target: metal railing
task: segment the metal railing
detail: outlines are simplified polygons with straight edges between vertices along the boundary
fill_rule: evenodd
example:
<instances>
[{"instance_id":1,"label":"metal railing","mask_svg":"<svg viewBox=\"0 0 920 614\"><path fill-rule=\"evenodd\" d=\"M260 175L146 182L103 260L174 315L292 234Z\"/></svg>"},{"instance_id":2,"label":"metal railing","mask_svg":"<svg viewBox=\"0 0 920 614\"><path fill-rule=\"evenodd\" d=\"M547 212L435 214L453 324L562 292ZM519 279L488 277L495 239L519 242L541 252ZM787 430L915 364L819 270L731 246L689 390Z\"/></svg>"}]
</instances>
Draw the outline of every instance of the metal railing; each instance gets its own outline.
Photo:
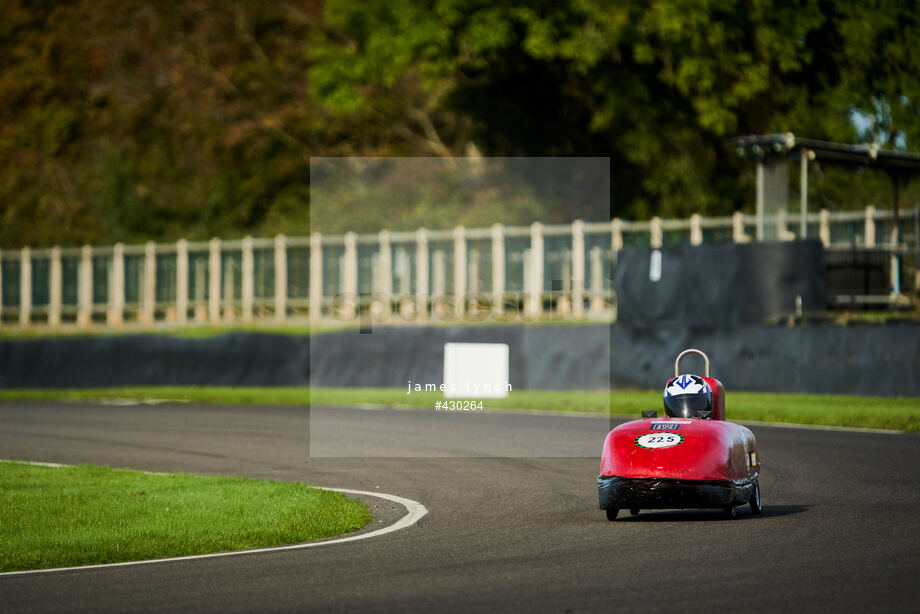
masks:
<instances>
[{"instance_id":1,"label":"metal railing","mask_svg":"<svg viewBox=\"0 0 920 614\"><path fill-rule=\"evenodd\" d=\"M617 252L625 247L752 241L757 221L755 216L738 213L730 217L612 221L523 227L494 225L490 228L356 234L220 240L98 247L0 250L0 323L4 326L110 326L170 324L174 325L304 321L312 324L369 319L375 322L449 320L576 318L609 320L616 316L612 281ZM918 208L904 212L899 219L899 242L893 243L894 213L868 207L863 211L832 213L824 210L807 216L807 236L820 238L827 248L874 247L890 249L894 257L917 249ZM766 218L767 239L795 240L800 220L781 214Z\"/></svg>"}]
</instances>

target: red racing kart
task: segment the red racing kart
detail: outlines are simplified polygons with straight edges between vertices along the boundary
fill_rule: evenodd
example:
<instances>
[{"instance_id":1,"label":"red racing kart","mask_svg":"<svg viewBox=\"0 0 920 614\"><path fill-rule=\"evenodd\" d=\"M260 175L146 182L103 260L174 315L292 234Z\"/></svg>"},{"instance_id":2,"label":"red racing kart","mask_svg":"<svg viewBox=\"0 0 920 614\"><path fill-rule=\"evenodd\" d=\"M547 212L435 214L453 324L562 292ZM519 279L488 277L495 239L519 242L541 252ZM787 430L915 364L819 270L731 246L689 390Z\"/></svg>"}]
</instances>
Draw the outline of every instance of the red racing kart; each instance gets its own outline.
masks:
<instances>
[{"instance_id":1,"label":"red racing kart","mask_svg":"<svg viewBox=\"0 0 920 614\"><path fill-rule=\"evenodd\" d=\"M605 510L608 520L615 520L620 509L629 509L632 515L638 515L641 509L706 508L721 509L727 518L735 518L737 506L747 503L754 514L760 513L759 463L754 435L747 427L725 421L725 395L723 385L709 374L709 358L699 350L687 349L675 360L675 377L668 380L664 393L665 416L658 419L656 411L642 411L643 419L624 423L610 431L604 444L598 480L599 507ZM688 354L697 354L704 359L706 377L679 373L681 359Z\"/></svg>"}]
</instances>

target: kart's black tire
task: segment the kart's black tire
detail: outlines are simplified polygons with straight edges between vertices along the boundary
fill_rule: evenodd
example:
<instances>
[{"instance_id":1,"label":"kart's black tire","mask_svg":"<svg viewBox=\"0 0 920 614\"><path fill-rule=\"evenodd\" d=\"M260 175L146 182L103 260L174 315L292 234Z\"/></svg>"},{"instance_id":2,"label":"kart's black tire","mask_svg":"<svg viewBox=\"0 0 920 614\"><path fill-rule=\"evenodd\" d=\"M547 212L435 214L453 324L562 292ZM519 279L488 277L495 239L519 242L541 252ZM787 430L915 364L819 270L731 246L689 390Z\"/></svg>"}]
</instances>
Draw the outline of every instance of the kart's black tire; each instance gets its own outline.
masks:
<instances>
[{"instance_id":1,"label":"kart's black tire","mask_svg":"<svg viewBox=\"0 0 920 614\"><path fill-rule=\"evenodd\" d=\"M640 508L634 507L632 508L630 508L630 513L632 516L636 516L639 515L640 511Z\"/></svg>"},{"instance_id":2,"label":"kart's black tire","mask_svg":"<svg viewBox=\"0 0 920 614\"><path fill-rule=\"evenodd\" d=\"M616 519L619 512L619 508L608 508L604 511L606 512L606 516L609 521L613 521Z\"/></svg>"},{"instance_id":3,"label":"kart's black tire","mask_svg":"<svg viewBox=\"0 0 920 614\"><path fill-rule=\"evenodd\" d=\"M753 491L751 496L749 500L749 504L752 514L760 514L762 511L761 496L759 482L755 482Z\"/></svg>"},{"instance_id":4,"label":"kart's black tire","mask_svg":"<svg viewBox=\"0 0 920 614\"><path fill-rule=\"evenodd\" d=\"M737 514L737 509L734 504L730 504L723 507L723 517L726 519L732 519L736 518Z\"/></svg>"}]
</instances>

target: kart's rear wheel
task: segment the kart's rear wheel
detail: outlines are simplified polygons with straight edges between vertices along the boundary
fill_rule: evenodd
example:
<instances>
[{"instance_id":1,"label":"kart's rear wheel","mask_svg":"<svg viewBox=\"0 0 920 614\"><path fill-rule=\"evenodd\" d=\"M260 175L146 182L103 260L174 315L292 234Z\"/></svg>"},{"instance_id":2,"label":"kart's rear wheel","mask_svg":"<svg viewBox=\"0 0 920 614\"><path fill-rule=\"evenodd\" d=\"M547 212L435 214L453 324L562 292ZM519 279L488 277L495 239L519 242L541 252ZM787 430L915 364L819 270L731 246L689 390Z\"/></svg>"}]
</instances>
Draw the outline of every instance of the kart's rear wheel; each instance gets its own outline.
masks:
<instances>
[{"instance_id":1,"label":"kart's rear wheel","mask_svg":"<svg viewBox=\"0 0 920 614\"><path fill-rule=\"evenodd\" d=\"M723 507L723 517L727 519L732 519L736 518L737 514L737 509L734 504L730 504Z\"/></svg>"},{"instance_id":2,"label":"kart's rear wheel","mask_svg":"<svg viewBox=\"0 0 920 614\"><path fill-rule=\"evenodd\" d=\"M614 521L616 519L619 512L619 508L608 508L605 510L607 519L610 521Z\"/></svg>"},{"instance_id":3,"label":"kart's rear wheel","mask_svg":"<svg viewBox=\"0 0 920 614\"><path fill-rule=\"evenodd\" d=\"M753 491L750 499L749 500L749 505L752 513L756 514L760 514L762 510L761 499L761 495L759 486L759 482L755 482Z\"/></svg>"},{"instance_id":4,"label":"kart's rear wheel","mask_svg":"<svg viewBox=\"0 0 920 614\"><path fill-rule=\"evenodd\" d=\"M630 513L632 516L636 516L639 515L640 511L640 508L634 507L632 508L630 508Z\"/></svg>"}]
</instances>

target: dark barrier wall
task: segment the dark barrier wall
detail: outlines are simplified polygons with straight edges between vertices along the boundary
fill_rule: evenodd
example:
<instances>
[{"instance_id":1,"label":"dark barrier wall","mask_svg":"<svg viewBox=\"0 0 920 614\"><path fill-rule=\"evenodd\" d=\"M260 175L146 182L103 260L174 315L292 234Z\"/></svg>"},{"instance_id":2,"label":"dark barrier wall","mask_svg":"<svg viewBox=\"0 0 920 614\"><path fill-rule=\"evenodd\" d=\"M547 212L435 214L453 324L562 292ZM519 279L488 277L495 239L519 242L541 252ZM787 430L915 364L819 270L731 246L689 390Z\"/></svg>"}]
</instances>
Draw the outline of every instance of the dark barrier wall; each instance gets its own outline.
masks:
<instances>
[{"instance_id":1,"label":"dark barrier wall","mask_svg":"<svg viewBox=\"0 0 920 614\"><path fill-rule=\"evenodd\" d=\"M405 387L409 380L423 384L441 384L443 377L443 344L452 341L506 343L511 347L509 380L513 388L582 389L606 387L609 378L610 334L608 325L582 326L506 326L461 328L409 327L375 329L371 334L361 334L353 330L312 336L307 336L241 333L198 339L151 335L124 335L0 341L0 388L68 387L81 388L141 385L209 385L272 386L311 385L311 365L313 370L313 386Z\"/></svg>"},{"instance_id":2,"label":"dark barrier wall","mask_svg":"<svg viewBox=\"0 0 920 614\"><path fill-rule=\"evenodd\" d=\"M583 389L606 388L609 380L610 350L610 330L608 325L533 325L503 325L460 328L420 327L377 328L370 334L361 335L353 332L317 335L312 340L311 353L312 385L333 387L357 385L370 387L405 386L409 380L422 384L440 384L443 379L443 345L448 342L506 343L510 346L509 380L513 389Z\"/></svg>"},{"instance_id":3,"label":"dark barrier wall","mask_svg":"<svg viewBox=\"0 0 920 614\"><path fill-rule=\"evenodd\" d=\"M848 394L879 396L920 396L920 324L890 325L784 327L756 326L727 331L702 332L685 329L637 330L616 326L613 335L612 375L616 388L646 388L663 386L664 378L673 374L674 360L679 352L690 347L702 350L710 357L713 377L722 381L727 390ZM688 357L684 370L703 372L702 360Z\"/></svg>"},{"instance_id":4,"label":"dark barrier wall","mask_svg":"<svg viewBox=\"0 0 920 614\"><path fill-rule=\"evenodd\" d=\"M824 249L820 241L768 242L746 244L680 245L654 250L650 248L629 248L621 251L618 258L614 282L617 296L618 324L639 328L685 326L708 328L760 324L771 319L794 313L797 297L801 297L803 311L823 310L826 306ZM655 266L652 255L660 252L660 267Z\"/></svg>"},{"instance_id":5,"label":"dark barrier wall","mask_svg":"<svg viewBox=\"0 0 920 614\"><path fill-rule=\"evenodd\" d=\"M509 343L511 349L510 380L514 389L602 389L612 381L613 388L659 388L672 373L674 357L682 350L692 346L710 354L713 375L723 382L727 389L920 397L920 324L788 327L755 326L710 332L686 328L641 330L604 324L515 326L379 328L367 336L352 330L309 337L265 334L233 334L201 339L145 335L0 341L0 387L91 387L145 385L211 385L284 386L310 384L318 386L404 387L409 382L440 384L443 376L443 343L450 341ZM687 362L688 369L701 372L702 366Z\"/></svg>"},{"instance_id":6,"label":"dark barrier wall","mask_svg":"<svg viewBox=\"0 0 920 614\"><path fill-rule=\"evenodd\" d=\"M0 387L70 387L79 388L142 385L230 385L243 386L306 385L309 380L309 342L306 336L234 333L215 337L195 339L153 335L131 335L52 338L48 339L0 341Z\"/></svg>"}]
</instances>

